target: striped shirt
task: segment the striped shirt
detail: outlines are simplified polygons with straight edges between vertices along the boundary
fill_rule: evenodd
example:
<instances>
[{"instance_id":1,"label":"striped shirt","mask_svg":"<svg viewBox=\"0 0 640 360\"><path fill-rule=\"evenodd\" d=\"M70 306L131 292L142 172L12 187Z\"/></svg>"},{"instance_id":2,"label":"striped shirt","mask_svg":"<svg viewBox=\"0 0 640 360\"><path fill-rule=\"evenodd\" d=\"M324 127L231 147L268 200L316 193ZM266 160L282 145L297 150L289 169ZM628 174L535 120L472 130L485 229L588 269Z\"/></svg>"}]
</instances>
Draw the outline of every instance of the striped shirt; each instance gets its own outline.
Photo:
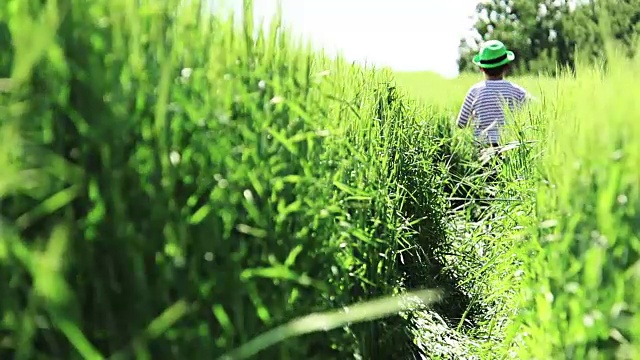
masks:
<instances>
[{"instance_id":1,"label":"striped shirt","mask_svg":"<svg viewBox=\"0 0 640 360\"><path fill-rule=\"evenodd\" d=\"M506 80L486 80L478 83L471 87L467 94L457 119L457 123L459 127L463 127L467 126L473 117L475 126L474 133L476 140L482 143L489 143L498 144L500 139L500 132L505 123L504 104L501 100L505 100L507 105L512 112L523 105L529 96L525 89Z\"/></svg>"}]
</instances>

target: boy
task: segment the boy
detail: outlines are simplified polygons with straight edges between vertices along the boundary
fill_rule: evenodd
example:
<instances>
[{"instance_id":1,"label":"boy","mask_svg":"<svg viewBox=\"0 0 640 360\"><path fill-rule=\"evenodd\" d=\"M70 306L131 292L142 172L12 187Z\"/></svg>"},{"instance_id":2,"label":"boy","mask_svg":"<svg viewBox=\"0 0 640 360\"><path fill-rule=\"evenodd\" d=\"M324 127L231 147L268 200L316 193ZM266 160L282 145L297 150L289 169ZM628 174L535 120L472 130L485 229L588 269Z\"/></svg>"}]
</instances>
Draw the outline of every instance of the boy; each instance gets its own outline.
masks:
<instances>
[{"instance_id":1,"label":"boy","mask_svg":"<svg viewBox=\"0 0 640 360\"><path fill-rule=\"evenodd\" d=\"M465 98L457 119L457 125L461 128L468 126L472 117L475 121L475 138L479 145L487 145L491 147L497 147L500 142L500 132L505 122L505 116L503 110L503 99L512 111L522 106L530 96L523 88L503 79L509 65L515 58L514 52L508 50L502 42L495 40L490 40L483 44L478 54L474 56L472 62L481 68L485 75L486 79L472 86Z\"/></svg>"}]
</instances>

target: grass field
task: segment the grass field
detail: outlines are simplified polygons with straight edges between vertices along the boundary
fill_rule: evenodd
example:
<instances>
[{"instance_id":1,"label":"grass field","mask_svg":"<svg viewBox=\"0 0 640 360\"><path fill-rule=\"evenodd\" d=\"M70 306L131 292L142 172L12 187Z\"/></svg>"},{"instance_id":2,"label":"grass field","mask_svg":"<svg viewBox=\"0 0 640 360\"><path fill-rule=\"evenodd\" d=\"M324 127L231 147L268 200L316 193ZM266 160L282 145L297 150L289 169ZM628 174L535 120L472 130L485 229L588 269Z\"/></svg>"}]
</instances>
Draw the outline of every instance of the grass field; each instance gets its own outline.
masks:
<instances>
[{"instance_id":1,"label":"grass field","mask_svg":"<svg viewBox=\"0 0 640 360\"><path fill-rule=\"evenodd\" d=\"M513 298L504 303L511 315L503 316L509 324L504 328L507 335L500 346L514 346L509 351L519 358L590 358L634 358L638 352L638 339L635 325L638 300L634 284L638 262L638 214L637 191L639 180L633 165L637 160L638 148L631 143L638 134L638 128L627 120L639 110L633 91L621 93L615 89L632 89L629 80L639 71L638 63L616 60L611 63L607 71L586 67L580 67L577 76L557 79L535 78L510 79L529 89L541 101L530 113L522 115L511 136L516 139L538 142L532 155L525 159L516 152L509 157L509 162L515 162L517 171L527 175L520 181L514 181L513 174L503 186L524 200L525 207L534 211L526 218L515 221L526 229L512 238L504 237L490 244L510 248L510 255L520 261L505 265L505 273L484 272L481 276L494 293L514 293ZM423 82L420 78L434 75L405 73L398 75L398 81L425 102L435 104L444 115L455 117L468 86L478 80L479 76L467 75L452 81ZM492 354L481 353L480 358L500 357L491 343ZM519 207L507 206L502 214L510 217ZM503 278L506 273L518 274L510 283Z\"/></svg>"},{"instance_id":2,"label":"grass field","mask_svg":"<svg viewBox=\"0 0 640 360\"><path fill-rule=\"evenodd\" d=\"M340 59L329 59L298 41L275 19L267 32L253 26L250 5L240 26L204 12L199 2L110 0L50 2L8 0L0 5L0 77L11 78L11 89L0 94L0 358L25 359L263 359L556 359L632 359L640 350L639 280L640 172L638 86L640 63L612 59L606 71L582 65L575 77L514 79L541 100L516 116L506 133L505 162L483 165L471 145L470 132L457 129L453 121L468 87L480 78L472 74L448 81L429 74L398 74L382 69L364 69ZM486 184L489 169L497 172L496 183Z\"/></svg>"}]
</instances>

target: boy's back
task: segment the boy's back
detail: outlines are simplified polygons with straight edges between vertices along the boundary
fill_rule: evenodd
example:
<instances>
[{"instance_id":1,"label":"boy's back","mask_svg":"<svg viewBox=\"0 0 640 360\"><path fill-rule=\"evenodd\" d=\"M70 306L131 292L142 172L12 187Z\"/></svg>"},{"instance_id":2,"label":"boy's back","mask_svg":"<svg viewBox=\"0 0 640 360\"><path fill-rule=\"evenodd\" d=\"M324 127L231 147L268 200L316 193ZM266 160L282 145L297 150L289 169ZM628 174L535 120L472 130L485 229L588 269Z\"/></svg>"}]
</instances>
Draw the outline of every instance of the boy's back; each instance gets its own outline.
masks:
<instances>
[{"instance_id":1,"label":"boy's back","mask_svg":"<svg viewBox=\"0 0 640 360\"><path fill-rule=\"evenodd\" d=\"M499 144L500 133L505 121L505 115L502 106L507 105L512 112L523 105L527 98L527 92L523 88L504 79L495 80L487 80L479 82L470 88L466 96L459 114L457 122L460 127L465 127L474 117L474 134L476 139L484 143Z\"/></svg>"},{"instance_id":2,"label":"boy's back","mask_svg":"<svg viewBox=\"0 0 640 360\"><path fill-rule=\"evenodd\" d=\"M458 116L457 122L459 127L466 127L474 117L475 137L478 142L495 146L500 144L500 133L505 121L504 109L506 105L512 112L524 104L531 97L523 88L503 79L510 63L515 60L515 54L507 49L503 43L497 40L489 40L482 45L478 54L473 57L472 62L478 66L485 75L486 80L476 84L468 91Z\"/></svg>"}]
</instances>

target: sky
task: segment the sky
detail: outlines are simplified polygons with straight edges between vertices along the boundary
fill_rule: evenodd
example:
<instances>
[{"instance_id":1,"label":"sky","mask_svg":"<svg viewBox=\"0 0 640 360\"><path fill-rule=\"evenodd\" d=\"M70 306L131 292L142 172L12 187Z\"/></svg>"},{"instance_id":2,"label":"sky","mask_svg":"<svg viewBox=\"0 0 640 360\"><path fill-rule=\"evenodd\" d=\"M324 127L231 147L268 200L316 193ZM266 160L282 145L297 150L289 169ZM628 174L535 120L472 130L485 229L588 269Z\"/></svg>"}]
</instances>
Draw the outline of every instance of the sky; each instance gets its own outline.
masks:
<instances>
[{"instance_id":1,"label":"sky","mask_svg":"<svg viewBox=\"0 0 640 360\"><path fill-rule=\"evenodd\" d=\"M469 34L473 22L471 18L478 0L280 0L284 22L292 29L296 36L301 36L309 39L315 47L323 47L330 56L340 51L344 57L352 61L365 62L379 67L384 66L400 71L433 71L448 77L456 77L459 39ZM278 0L254 0L254 18L268 21L277 10ZM235 9L241 9L242 0L227 0L226 6L231 6Z\"/></svg>"}]
</instances>

